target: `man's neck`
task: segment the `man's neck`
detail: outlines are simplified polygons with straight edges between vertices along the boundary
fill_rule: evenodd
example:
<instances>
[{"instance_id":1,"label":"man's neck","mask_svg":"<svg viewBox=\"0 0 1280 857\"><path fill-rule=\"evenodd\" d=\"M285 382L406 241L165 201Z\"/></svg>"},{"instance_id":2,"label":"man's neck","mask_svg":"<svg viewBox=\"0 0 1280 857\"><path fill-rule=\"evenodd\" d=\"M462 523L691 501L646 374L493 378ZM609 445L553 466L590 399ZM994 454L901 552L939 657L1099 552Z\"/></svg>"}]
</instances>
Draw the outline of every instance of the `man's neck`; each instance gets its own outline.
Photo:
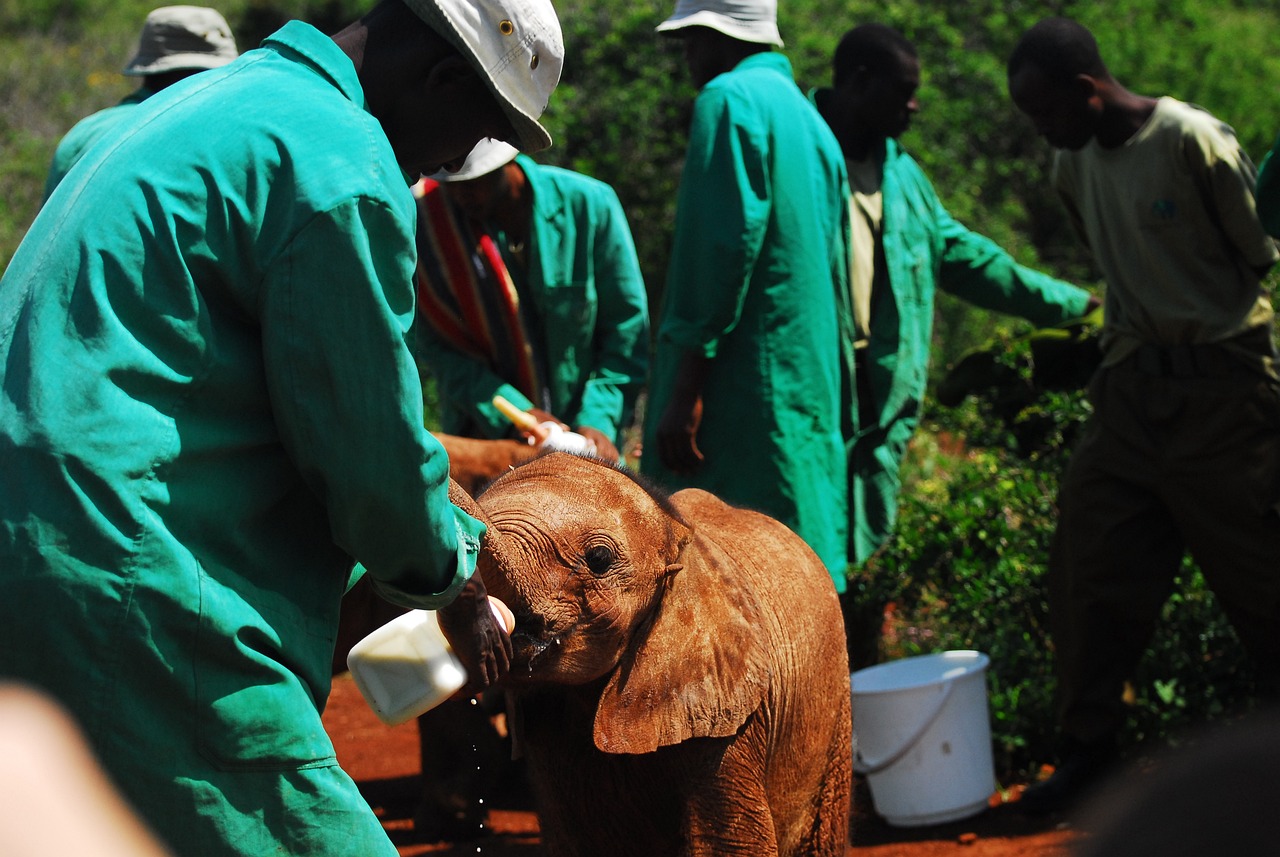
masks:
<instances>
[{"instance_id":1,"label":"man's neck","mask_svg":"<svg viewBox=\"0 0 1280 857\"><path fill-rule=\"evenodd\" d=\"M886 148L886 138L882 136L856 134L845 140L840 140L846 159L860 162L872 159L882 162Z\"/></svg>"},{"instance_id":2,"label":"man's neck","mask_svg":"<svg viewBox=\"0 0 1280 857\"><path fill-rule=\"evenodd\" d=\"M1099 145L1104 148L1116 148L1126 143L1148 122L1156 107L1158 99L1133 93L1121 87L1117 87L1115 92L1108 94L1107 105L1095 135Z\"/></svg>"}]
</instances>

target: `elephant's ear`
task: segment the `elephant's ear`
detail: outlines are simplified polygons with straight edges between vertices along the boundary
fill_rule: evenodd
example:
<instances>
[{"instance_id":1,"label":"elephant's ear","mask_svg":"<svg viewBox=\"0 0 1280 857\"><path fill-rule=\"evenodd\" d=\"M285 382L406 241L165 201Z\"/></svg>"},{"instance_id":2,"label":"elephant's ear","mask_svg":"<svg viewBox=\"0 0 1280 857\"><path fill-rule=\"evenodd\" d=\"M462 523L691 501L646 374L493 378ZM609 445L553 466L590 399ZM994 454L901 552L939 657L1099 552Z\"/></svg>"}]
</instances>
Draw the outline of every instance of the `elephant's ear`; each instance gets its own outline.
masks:
<instances>
[{"instance_id":1,"label":"elephant's ear","mask_svg":"<svg viewBox=\"0 0 1280 857\"><path fill-rule=\"evenodd\" d=\"M639 628L630 649L605 685L595 716L594 735L595 745L603 752L637 754L698 737L722 737L734 735L764 698L770 674L767 649L756 600L731 558L706 538L690 532L683 540L678 557L667 570L666 584L649 630Z\"/></svg>"}]
</instances>

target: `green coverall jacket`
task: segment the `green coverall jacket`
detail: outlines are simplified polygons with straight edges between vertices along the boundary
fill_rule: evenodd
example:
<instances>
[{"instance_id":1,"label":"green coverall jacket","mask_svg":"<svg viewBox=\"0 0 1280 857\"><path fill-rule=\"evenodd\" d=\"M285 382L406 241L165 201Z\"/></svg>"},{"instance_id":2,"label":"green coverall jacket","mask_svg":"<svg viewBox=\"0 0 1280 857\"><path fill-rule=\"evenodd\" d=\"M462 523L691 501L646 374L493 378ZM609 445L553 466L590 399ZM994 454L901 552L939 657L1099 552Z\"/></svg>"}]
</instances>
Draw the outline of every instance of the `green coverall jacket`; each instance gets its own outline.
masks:
<instances>
[{"instance_id":1,"label":"green coverall jacket","mask_svg":"<svg viewBox=\"0 0 1280 857\"><path fill-rule=\"evenodd\" d=\"M379 123L367 112L355 68L330 38L294 21L233 64L182 80L138 106L130 127L77 162L37 217L0 283L0 580L6 606L0 626L0 674L40 685L71 709L124 795L177 855L394 855L396 850L336 758L319 716L329 692L339 604L358 557L383 593L405 605L432 608L449 603L472 573L483 527L447 501L445 451L424 431L419 378L406 339L414 311L415 202Z\"/></svg>"},{"instance_id":2,"label":"green coverall jacket","mask_svg":"<svg viewBox=\"0 0 1280 857\"><path fill-rule=\"evenodd\" d=\"M44 200L48 198L69 170L84 154L93 143L105 136L118 126L122 127L126 120L134 114L134 108L145 100L152 93L139 88L113 106L100 110L83 118L73 126L60 141L52 158L44 192Z\"/></svg>"},{"instance_id":3,"label":"green coverall jacket","mask_svg":"<svg viewBox=\"0 0 1280 857\"><path fill-rule=\"evenodd\" d=\"M789 61L780 53L767 52L750 56L709 82L697 97L679 194L673 246L649 394L642 470L670 488L699 487L729 502L768 513L796 531L823 560L840 590L844 589L848 519L846 463L842 433L842 401L852 369L843 354L849 324L847 179L840 147L822 118L795 84ZM656 427L670 397L684 350L713 359L711 373L702 391L703 410L696 443L707 458L696 473L687 477L669 471L657 456Z\"/></svg>"},{"instance_id":4,"label":"green coverall jacket","mask_svg":"<svg viewBox=\"0 0 1280 857\"><path fill-rule=\"evenodd\" d=\"M1039 326L1055 325L1083 315L1090 295L1082 289L1021 265L991 240L971 231L950 216L920 166L892 139L887 139L883 172L883 248L891 299L873 298L868 351L864 365L873 403L872 413L856 413L857 429L850 446L851 525L850 561L863 562L888 538L896 519L900 463L917 425L928 378L935 289L939 288L978 306L1020 316Z\"/></svg>"},{"instance_id":5,"label":"green coverall jacket","mask_svg":"<svg viewBox=\"0 0 1280 857\"><path fill-rule=\"evenodd\" d=\"M521 408L541 407L573 426L587 425L615 439L632 413L648 367L649 323L645 288L628 222L614 189L596 179L556 167L540 165L523 154L515 159L529 181L533 198L530 276L526 285L541 324L538 332L545 357L550 403L534 402L480 361L455 349L433 332L429 324L419 322L419 342L424 368L438 380L443 432L466 435L478 427L486 438L509 436L512 424L491 405L494 395L501 395Z\"/></svg>"},{"instance_id":6,"label":"green coverall jacket","mask_svg":"<svg viewBox=\"0 0 1280 857\"><path fill-rule=\"evenodd\" d=\"M1256 201L1258 216L1269 235L1280 238L1280 138L1278 138L1270 151L1263 159L1259 167L1256 182Z\"/></svg>"}]
</instances>

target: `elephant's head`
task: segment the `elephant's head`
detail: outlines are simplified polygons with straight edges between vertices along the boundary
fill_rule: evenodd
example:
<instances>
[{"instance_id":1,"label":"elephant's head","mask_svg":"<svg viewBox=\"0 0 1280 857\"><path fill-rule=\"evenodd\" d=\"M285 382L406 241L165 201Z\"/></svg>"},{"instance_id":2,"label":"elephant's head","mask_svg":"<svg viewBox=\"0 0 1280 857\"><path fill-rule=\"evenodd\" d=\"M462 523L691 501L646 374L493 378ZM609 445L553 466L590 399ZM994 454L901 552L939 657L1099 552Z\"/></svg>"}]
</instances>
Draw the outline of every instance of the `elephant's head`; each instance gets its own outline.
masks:
<instances>
[{"instance_id":1,"label":"elephant's head","mask_svg":"<svg viewBox=\"0 0 1280 857\"><path fill-rule=\"evenodd\" d=\"M757 631L758 611L753 594L724 554L712 551L677 510L677 504L621 469L594 459L553 452L519 466L495 481L479 499L479 515L491 526L480 568L487 589L514 610L514 661L507 682L514 688L534 685L603 686L595 719L595 744L609 752L645 752L692 737L733 735L762 699L768 671L766 645Z\"/></svg>"}]
</instances>

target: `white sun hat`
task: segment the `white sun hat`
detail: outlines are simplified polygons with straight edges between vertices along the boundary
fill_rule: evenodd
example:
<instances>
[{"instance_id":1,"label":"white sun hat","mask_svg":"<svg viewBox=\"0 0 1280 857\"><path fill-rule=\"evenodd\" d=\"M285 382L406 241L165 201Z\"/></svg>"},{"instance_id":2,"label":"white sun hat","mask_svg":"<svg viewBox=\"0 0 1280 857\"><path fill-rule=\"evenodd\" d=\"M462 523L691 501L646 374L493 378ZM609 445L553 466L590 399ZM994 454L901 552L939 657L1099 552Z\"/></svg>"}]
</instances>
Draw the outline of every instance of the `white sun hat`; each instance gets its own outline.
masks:
<instances>
[{"instance_id":1,"label":"white sun hat","mask_svg":"<svg viewBox=\"0 0 1280 857\"><path fill-rule=\"evenodd\" d=\"M710 28L738 40L752 43L767 44L782 47L783 43L777 25L777 0L678 0L674 13L655 28L659 33L671 33L692 26L701 26Z\"/></svg>"},{"instance_id":2,"label":"white sun hat","mask_svg":"<svg viewBox=\"0 0 1280 857\"><path fill-rule=\"evenodd\" d=\"M550 0L404 0L409 7L459 50L481 74L516 130L520 150L534 152L551 146L551 136L537 120L542 115L559 80L563 64L564 50L560 23Z\"/></svg>"},{"instance_id":3,"label":"white sun hat","mask_svg":"<svg viewBox=\"0 0 1280 857\"><path fill-rule=\"evenodd\" d=\"M504 166L514 160L519 153L518 149L505 142L486 137L480 141L468 155L462 167L456 173L443 169L428 177L438 182L445 183L466 181L482 177Z\"/></svg>"},{"instance_id":4,"label":"white sun hat","mask_svg":"<svg viewBox=\"0 0 1280 857\"><path fill-rule=\"evenodd\" d=\"M122 73L132 76L147 76L173 71L192 69L204 70L224 66L237 58L238 52L231 30L223 16L214 9L194 6L168 6L155 9L148 14L141 33L137 52Z\"/></svg>"}]
</instances>

